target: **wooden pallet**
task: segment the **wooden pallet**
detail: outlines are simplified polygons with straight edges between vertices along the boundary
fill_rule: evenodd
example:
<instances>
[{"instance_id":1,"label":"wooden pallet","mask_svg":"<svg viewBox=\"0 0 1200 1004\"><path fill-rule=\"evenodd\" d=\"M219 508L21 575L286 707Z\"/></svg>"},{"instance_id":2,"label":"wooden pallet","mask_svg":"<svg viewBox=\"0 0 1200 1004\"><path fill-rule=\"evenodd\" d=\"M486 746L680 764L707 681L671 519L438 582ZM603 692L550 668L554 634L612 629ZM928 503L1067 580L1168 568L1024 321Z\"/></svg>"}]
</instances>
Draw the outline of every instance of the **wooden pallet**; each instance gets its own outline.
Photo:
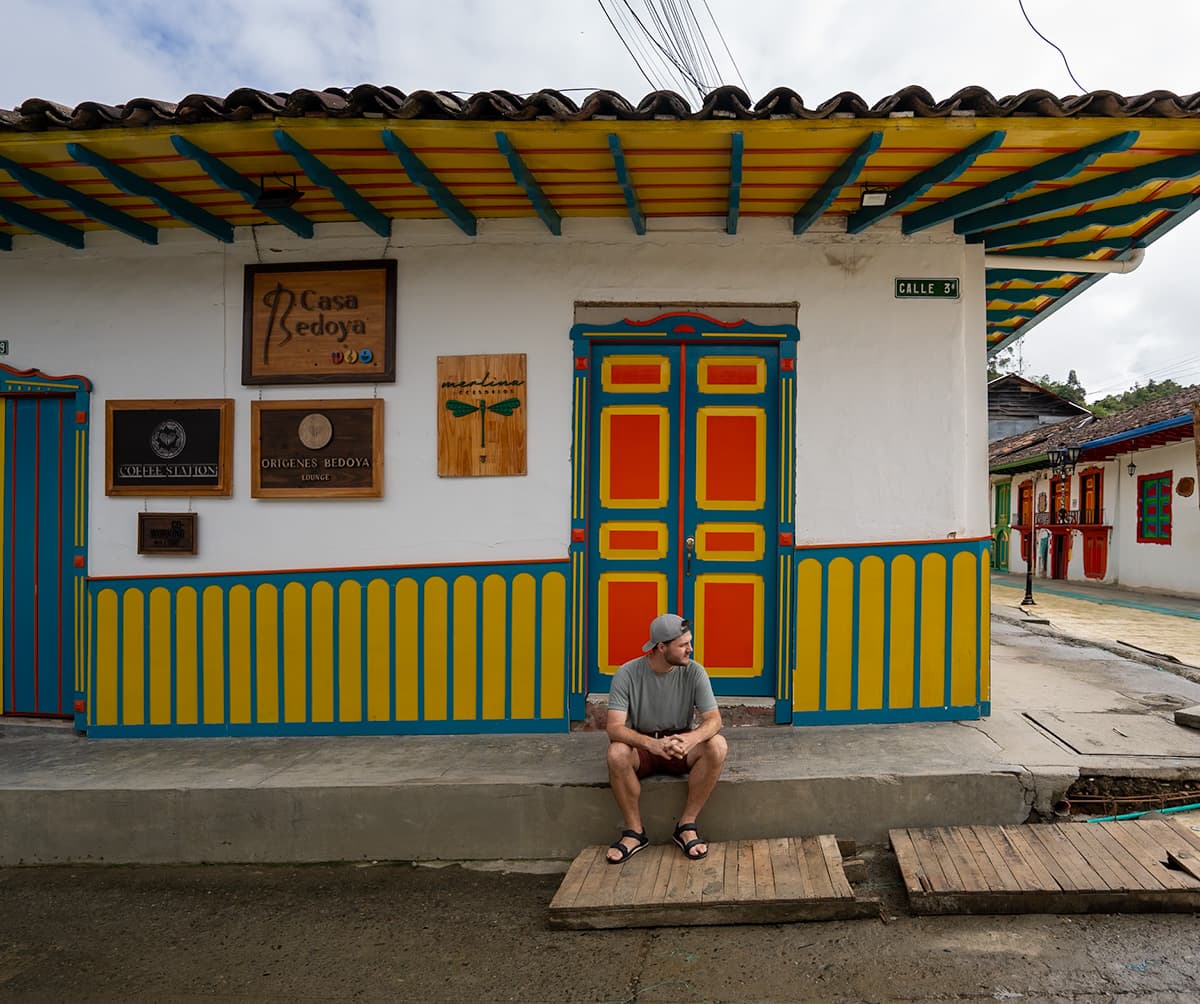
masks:
<instances>
[{"instance_id":1,"label":"wooden pallet","mask_svg":"<svg viewBox=\"0 0 1200 1004\"><path fill-rule=\"evenodd\" d=\"M833 835L710 843L706 859L689 862L673 843L648 847L621 865L608 865L604 846L586 848L572 863L548 910L551 927L576 929L766 923L878 916L879 906L875 900L857 899L843 871L841 855Z\"/></svg>"},{"instance_id":2,"label":"wooden pallet","mask_svg":"<svg viewBox=\"0 0 1200 1004\"><path fill-rule=\"evenodd\" d=\"M1200 910L1200 880L1193 873L1200 858L1200 834L1161 818L1112 822L894 829L890 835L914 914L1139 912L1190 912Z\"/></svg>"}]
</instances>

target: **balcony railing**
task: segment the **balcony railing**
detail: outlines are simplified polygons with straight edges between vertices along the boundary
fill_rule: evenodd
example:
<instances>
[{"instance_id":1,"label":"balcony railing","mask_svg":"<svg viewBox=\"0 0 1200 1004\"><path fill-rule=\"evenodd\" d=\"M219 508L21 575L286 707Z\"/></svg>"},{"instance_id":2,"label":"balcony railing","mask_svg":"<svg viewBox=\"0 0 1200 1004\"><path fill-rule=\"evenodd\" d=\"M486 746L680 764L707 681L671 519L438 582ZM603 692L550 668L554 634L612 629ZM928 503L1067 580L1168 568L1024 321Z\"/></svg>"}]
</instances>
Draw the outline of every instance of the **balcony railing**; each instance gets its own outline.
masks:
<instances>
[{"instance_id":1,"label":"balcony railing","mask_svg":"<svg viewBox=\"0 0 1200 1004\"><path fill-rule=\"evenodd\" d=\"M1040 512L1035 515L1035 526L1058 525L1083 526L1090 525L1105 525L1105 513L1103 509L1077 509L1071 510L1061 509L1054 512Z\"/></svg>"}]
</instances>

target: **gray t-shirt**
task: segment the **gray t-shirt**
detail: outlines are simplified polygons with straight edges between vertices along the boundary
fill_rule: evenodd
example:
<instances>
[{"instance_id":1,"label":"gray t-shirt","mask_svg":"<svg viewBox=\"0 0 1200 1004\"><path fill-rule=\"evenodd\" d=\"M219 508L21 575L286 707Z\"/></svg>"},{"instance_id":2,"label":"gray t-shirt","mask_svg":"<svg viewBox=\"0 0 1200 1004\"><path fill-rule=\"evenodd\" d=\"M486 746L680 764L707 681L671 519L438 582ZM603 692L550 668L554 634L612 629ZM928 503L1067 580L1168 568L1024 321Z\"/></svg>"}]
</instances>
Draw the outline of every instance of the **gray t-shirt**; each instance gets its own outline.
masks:
<instances>
[{"instance_id":1,"label":"gray t-shirt","mask_svg":"<svg viewBox=\"0 0 1200 1004\"><path fill-rule=\"evenodd\" d=\"M627 712L627 726L645 735L664 730L685 730L691 728L693 708L702 715L718 707L707 673L699 663L692 661L685 667L675 666L667 673L656 673L646 657L642 656L623 664L614 675L608 698L608 709Z\"/></svg>"}]
</instances>

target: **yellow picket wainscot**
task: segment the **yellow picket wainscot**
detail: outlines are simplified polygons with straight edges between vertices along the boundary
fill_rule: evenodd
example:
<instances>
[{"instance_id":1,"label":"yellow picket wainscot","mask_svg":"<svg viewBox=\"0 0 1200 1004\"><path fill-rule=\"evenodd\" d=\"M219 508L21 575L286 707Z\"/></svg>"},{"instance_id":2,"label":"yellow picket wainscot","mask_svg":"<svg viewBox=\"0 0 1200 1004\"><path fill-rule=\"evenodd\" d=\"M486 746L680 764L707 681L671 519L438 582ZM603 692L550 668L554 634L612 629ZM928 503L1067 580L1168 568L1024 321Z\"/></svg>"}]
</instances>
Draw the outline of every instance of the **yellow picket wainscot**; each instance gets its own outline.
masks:
<instances>
[{"instance_id":1,"label":"yellow picket wainscot","mask_svg":"<svg viewBox=\"0 0 1200 1004\"><path fill-rule=\"evenodd\" d=\"M96 578L89 581L90 644L88 656L87 733L96 736L270 735L416 733L545 732L567 730L566 683L568 624L567 560L536 562L158 577Z\"/></svg>"}]
</instances>

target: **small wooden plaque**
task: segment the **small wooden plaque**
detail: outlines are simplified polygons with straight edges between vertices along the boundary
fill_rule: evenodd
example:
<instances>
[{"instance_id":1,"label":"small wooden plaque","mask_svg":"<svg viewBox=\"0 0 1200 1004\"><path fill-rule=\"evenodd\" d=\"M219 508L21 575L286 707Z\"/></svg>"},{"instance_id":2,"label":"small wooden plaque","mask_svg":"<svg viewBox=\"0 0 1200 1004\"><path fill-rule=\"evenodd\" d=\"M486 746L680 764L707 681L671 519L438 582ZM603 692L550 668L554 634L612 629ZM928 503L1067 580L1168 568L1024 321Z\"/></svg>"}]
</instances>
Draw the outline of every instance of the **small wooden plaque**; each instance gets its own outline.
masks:
<instances>
[{"instance_id":1,"label":"small wooden plaque","mask_svg":"<svg viewBox=\"0 0 1200 1004\"><path fill-rule=\"evenodd\" d=\"M179 513L160 513L138 512L138 553L151 555L172 554L196 555L197 551L197 514L193 512Z\"/></svg>"},{"instance_id":2,"label":"small wooden plaque","mask_svg":"<svg viewBox=\"0 0 1200 1004\"><path fill-rule=\"evenodd\" d=\"M439 356L437 374L438 475L444 477L525 475L527 469L526 448L527 404L526 356L522 354Z\"/></svg>"},{"instance_id":3,"label":"small wooden plaque","mask_svg":"<svg viewBox=\"0 0 1200 1004\"><path fill-rule=\"evenodd\" d=\"M383 493L383 401L379 399L251 401L251 496L261 498L318 498L381 497Z\"/></svg>"},{"instance_id":4,"label":"small wooden plaque","mask_svg":"<svg viewBox=\"0 0 1200 1004\"><path fill-rule=\"evenodd\" d=\"M111 400L106 402L105 457L105 488L109 496L229 496L231 492L231 472L233 399L196 399L192 400Z\"/></svg>"},{"instance_id":5,"label":"small wooden plaque","mask_svg":"<svg viewBox=\"0 0 1200 1004\"><path fill-rule=\"evenodd\" d=\"M396 299L397 273L395 261L319 262L305 265L259 265L246 267L243 312L243 384L379 383L395 380Z\"/></svg>"}]
</instances>

